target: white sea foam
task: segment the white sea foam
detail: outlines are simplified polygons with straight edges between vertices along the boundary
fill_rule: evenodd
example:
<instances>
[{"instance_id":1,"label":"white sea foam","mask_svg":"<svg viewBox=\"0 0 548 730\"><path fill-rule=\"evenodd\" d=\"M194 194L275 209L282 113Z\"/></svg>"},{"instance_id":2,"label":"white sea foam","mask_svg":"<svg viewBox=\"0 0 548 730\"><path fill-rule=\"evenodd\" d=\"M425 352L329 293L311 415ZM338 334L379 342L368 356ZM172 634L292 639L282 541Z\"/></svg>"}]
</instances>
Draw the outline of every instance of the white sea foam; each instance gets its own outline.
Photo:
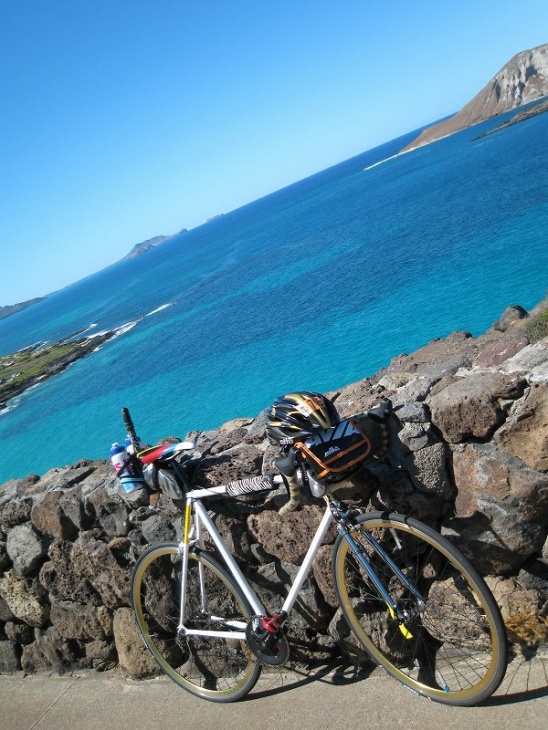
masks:
<instances>
[{"instance_id":1,"label":"white sea foam","mask_svg":"<svg viewBox=\"0 0 548 730\"><path fill-rule=\"evenodd\" d=\"M112 339L121 335L125 333L130 330L138 324L143 318L141 318L136 320L128 322L112 330ZM109 334L110 330L102 330L89 335L85 338L89 340L105 336L105 335Z\"/></svg>"},{"instance_id":2,"label":"white sea foam","mask_svg":"<svg viewBox=\"0 0 548 730\"><path fill-rule=\"evenodd\" d=\"M8 401L4 408L3 407L0 411L0 416L4 415L13 410L16 408L17 404L14 399L9 401Z\"/></svg>"},{"instance_id":3,"label":"white sea foam","mask_svg":"<svg viewBox=\"0 0 548 730\"><path fill-rule=\"evenodd\" d=\"M139 320L131 321L115 329L113 337L117 337L127 332L136 326L142 319L137 319Z\"/></svg>"},{"instance_id":4,"label":"white sea foam","mask_svg":"<svg viewBox=\"0 0 548 730\"><path fill-rule=\"evenodd\" d=\"M0 411L0 416L1 416L10 412L17 408L23 399L27 397L30 392L41 386L46 379L39 382L35 383L23 392L7 401L4 407Z\"/></svg>"},{"instance_id":5,"label":"white sea foam","mask_svg":"<svg viewBox=\"0 0 548 730\"><path fill-rule=\"evenodd\" d=\"M402 153L398 153L398 154L388 157L364 168L363 167L363 171L366 171L374 168L391 160L398 158Z\"/></svg>"},{"instance_id":6,"label":"white sea foam","mask_svg":"<svg viewBox=\"0 0 548 730\"><path fill-rule=\"evenodd\" d=\"M146 315L144 316L151 316L163 310L168 308L176 303L177 302L169 302L153 310Z\"/></svg>"}]
</instances>

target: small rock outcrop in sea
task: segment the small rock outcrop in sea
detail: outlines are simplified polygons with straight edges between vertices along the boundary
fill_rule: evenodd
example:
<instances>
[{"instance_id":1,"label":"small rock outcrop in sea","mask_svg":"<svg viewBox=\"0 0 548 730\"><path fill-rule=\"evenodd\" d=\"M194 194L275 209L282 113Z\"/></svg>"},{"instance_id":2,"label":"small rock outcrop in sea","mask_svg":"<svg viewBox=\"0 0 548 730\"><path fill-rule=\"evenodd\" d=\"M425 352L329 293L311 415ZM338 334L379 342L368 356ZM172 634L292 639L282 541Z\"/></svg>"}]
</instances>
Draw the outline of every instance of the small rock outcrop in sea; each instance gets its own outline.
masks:
<instances>
[{"instance_id":1,"label":"small rock outcrop in sea","mask_svg":"<svg viewBox=\"0 0 548 730\"><path fill-rule=\"evenodd\" d=\"M386 509L411 514L441 530L467 554L486 577L500 605L513 642L533 648L548 642L548 337L545 301L529 314L518 306L509 307L488 332L476 338L462 331L431 342L412 354L399 356L376 375L340 389L336 405L343 417L365 411L386 396L392 400L402 425L399 438L404 468L396 472L386 463L370 464L343 487L345 497L365 508ZM133 564L149 543L179 538L181 531L179 508L163 495L156 505L132 504L122 498L109 461L81 462L69 467L53 469L44 475L6 482L0 491L0 672L58 672L79 667L100 669L118 666L134 677L146 677L157 671L154 662L141 643L130 606L129 589ZM268 608L280 607L323 509L308 498L298 511L281 518L277 510L286 497L277 493L254 501L221 500L209 504L218 528ZM309 666L342 655L360 658L338 611L330 573L330 545L325 543L320 550L289 627L292 664ZM275 448L265 440L263 416L233 420L216 430L187 434L206 455L196 468L195 481L206 486L270 471Z\"/></svg>"}]
</instances>

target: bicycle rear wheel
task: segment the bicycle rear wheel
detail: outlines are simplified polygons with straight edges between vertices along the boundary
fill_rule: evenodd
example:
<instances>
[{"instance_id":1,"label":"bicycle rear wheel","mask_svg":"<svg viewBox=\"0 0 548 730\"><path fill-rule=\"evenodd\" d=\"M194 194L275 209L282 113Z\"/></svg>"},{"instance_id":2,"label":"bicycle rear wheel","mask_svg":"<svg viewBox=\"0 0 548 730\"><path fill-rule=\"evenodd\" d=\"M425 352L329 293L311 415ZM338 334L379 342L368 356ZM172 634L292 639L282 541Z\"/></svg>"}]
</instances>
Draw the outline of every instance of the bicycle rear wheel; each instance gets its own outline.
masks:
<instances>
[{"instance_id":1,"label":"bicycle rear wheel","mask_svg":"<svg viewBox=\"0 0 548 730\"><path fill-rule=\"evenodd\" d=\"M342 611L354 635L376 662L407 687L438 702L464 706L477 704L491 695L501 683L507 666L506 633L497 604L481 576L452 544L432 529L416 520L398 514L372 513L358 517L352 536L388 592L408 618L402 624L379 595L366 571L341 534L335 543L332 563L335 587ZM373 537L422 595L425 601L422 605L367 540L367 533Z\"/></svg>"},{"instance_id":2,"label":"bicycle rear wheel","mask_svg":"<svg viewBox=\"0 0 548 730\"><path fill-rule=\"evenodd\" d=\"M260 665L245 641L238 638L205 636L190 636L178 631L182 560L177 543L161 543L150 547L141 555L134 568L132 580L132 603L142 637L161 669L181 687L204 699L220 702L227 702L239 699L252 689L260 675ZM188 563L185 628L218 631L244 631L251 614L247 601L227 571L205 552L191 550Z\"/></svg>"}]
</instances>

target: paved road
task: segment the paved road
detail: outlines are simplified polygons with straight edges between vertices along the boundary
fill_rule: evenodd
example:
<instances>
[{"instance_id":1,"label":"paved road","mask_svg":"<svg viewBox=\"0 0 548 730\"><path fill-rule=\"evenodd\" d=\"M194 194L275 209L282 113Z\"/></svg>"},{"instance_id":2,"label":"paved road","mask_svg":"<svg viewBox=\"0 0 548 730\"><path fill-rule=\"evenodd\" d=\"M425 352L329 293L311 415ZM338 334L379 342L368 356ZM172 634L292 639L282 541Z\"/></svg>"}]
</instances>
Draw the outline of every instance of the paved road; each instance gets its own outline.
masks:
<instances>
[{"instance_id":1,"label":"paved road","mask_svg":"<svg viewBox=\"0 0 548 730\"><path fill-rule=\"evenodd\" d=\"M138 682L128 680L120 672L77 674L59 677L35 676L0 676L0 727L5 730L149 730L225 730L241 728L248 730L322 730L358 728L365 730L401 728L408 730L472 730L490 728L501 730L546 730L548 723L548 662L536 662L511 667L500 691L485 706L473 708L453 708L431 702L410 692L378 670L368 677L356 680L340 672L318 672L312 675L278 674L261 679L254 691L244 701L220 705L198 699L180 689L167 678Z\"/></svg>"}]
</instances>

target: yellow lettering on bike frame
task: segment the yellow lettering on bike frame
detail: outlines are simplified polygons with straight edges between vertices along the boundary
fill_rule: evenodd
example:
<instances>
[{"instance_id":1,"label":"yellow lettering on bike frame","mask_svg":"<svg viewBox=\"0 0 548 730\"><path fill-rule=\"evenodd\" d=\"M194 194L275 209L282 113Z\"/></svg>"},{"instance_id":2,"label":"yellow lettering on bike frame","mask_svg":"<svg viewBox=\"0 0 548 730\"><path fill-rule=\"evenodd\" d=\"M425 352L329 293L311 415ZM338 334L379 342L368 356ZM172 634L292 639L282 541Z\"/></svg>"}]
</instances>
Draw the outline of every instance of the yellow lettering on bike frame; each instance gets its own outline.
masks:
<instances>
[{"instance_id":1,"label":"yellow lettering on bike frame","mask_svg":"<svg viewBox=\"0 0 548 730\"><path fill-rule=\"evenodd\" d=\"M184 544L188 544L190 531L191 521L192 507L190 501L186 505L184 522L183 541Z\"/></svg>"},{"instance_id":2,"label":"yellow lettering on bike frame","mask_svg":"<svg viewBox=\"0 0 548 730\"><path fill-rule=\"evenodd\" d=\"M409 640L413 638L412 634L403 623L399 622L399 628L404 637ZM396 614L391 606L387 604L388 609L392 619L397 620Z\"/></svg>"}]
</instances>

